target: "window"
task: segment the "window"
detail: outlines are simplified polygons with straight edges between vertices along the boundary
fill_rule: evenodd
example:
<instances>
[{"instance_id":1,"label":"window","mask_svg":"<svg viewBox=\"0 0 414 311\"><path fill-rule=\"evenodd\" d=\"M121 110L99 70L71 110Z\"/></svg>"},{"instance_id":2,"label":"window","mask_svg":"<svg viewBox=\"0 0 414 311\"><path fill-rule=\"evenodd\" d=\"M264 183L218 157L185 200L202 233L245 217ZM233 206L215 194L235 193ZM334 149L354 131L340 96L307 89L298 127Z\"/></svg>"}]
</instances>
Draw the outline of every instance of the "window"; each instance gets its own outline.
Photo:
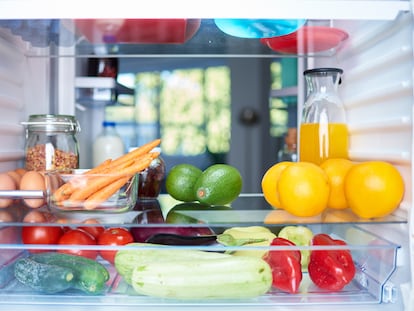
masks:
<instances>
[{"instance_id":1,"label":"window","mask_svg":"<svg viewBox=\"0 0 414 311\"><path fill-rule=\"evenodd\" d=\"M201 155L208 155L213 157L215 162L229 151L230 145L230 122L231 118L230 105L230 69L225 66L211 66L204 68L188 68L159 71L144 72L134 75L134 86L135 92L134 105L128 105L126 98L117 105L106 107L106 118L117 122L117 127L121 135L127 132L122 130L126 122L129 128L133 127L133 137L134 143L128 143L130 147L138 146L158 137L162 137L162 151L164 156L183 157L193 157ZM126 77L121 73L118 77L118 82Z\"/></svg>"},{"instance_id":2,"label":"window","mask_svg":"<svg viewBox=\"0 0 414 311\"><path fill-rule=\"evenodd\" d=\"M127 147L136 147L161 136L162 142L162 152L165 157L174 158L174 163L182 162L193 163L204 161L200 168L213 163L224 163L226 155L230 150L231 116L231 92L230 69L224 61L206 62L192 60L188 62L176 62L172 60L171 64L161 63L158 67L169 68L165 70L159 70L156 65L151 68L145 68L142 72L122 74L118 74L118 82L135 90L135 96L118 96L118 105L106 107L106 119L117 122L117 129L123 137ZM296 96L279 97L270 97L270 135L277 139L277 144L281 141L289 127L296 127ZM275 59L271 65L272 82L271 89L278 90L296 84L296 60Z\"/></svg>"},{"instance_id":3,"label":"window","mask_svg":"<svg viewBox=\"0 0 414 311\"><path fill-rule=\"evenodd\" d=\"M271 97L270 100L270 122L271 124L270 133L272 137L283 137L287 132L288 128L297 126L297 98L296 94L291 96ZM272 62L271 67L272 83L271 90L280 90L287 87L296 86L297 82L297 67L296 60L292 59L285 59L283 58L276 61Z\"/></svg>"}]
</instances>

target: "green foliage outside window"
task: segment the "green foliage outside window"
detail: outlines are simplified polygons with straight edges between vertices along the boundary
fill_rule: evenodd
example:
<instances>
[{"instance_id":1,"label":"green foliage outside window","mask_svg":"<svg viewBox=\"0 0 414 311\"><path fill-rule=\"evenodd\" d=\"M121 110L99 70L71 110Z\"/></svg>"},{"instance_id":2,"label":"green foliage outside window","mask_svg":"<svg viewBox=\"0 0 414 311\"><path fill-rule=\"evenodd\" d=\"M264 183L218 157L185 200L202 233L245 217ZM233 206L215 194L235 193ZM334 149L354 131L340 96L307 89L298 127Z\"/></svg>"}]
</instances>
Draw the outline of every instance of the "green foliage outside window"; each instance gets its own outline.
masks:
<instances>
[{"instance_id":1,"label":"green foliage outside window","mask_svg":"<svg viewBox=\"0 0 414 311\"><path fill-rule=\"evenodd\" d=\"M132 116L137 125L138 129L146 125L154 127L159 129L159 134L162 139L163 153L169 155L179 155L190 156L204 153L223 154L229 151L230 145L230 122L231 118L230 105L230 73L228 68L224 66L215 67L188 69L180 69L169 71L140 73L136 75L136 84L135 107ZM124 120L131 117L131 110L123 110L120 105L108 107L106 113L111 115L111 119ZM138 130L137 136L143 133Z\"/></svg>"}]
</instances>

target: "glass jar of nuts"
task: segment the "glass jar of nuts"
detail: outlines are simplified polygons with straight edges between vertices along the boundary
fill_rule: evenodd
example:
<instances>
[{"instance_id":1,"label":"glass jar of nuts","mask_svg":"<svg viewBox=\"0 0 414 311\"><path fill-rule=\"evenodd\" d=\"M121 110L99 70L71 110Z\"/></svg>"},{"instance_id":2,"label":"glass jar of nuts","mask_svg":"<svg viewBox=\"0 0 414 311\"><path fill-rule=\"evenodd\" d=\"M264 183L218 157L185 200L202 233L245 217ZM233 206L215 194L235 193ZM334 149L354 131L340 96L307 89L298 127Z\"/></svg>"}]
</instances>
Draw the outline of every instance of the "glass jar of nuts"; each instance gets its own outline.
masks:
<instances>
[{"instance_id":1,"label":"glass jar of nuts","mask_svg":"<svg viewBox=\"0 0 414 311\"><path fill-rule=\"evenodd\" d=\"M70 115L62 115L41 114L37 115L30 115L28 122L22 122L26 126L25 169L38 171L53 170L74 169L79 167L79 148L76 135L80 130L79 124L75 117Z\"/></svg>"}]
</instances>

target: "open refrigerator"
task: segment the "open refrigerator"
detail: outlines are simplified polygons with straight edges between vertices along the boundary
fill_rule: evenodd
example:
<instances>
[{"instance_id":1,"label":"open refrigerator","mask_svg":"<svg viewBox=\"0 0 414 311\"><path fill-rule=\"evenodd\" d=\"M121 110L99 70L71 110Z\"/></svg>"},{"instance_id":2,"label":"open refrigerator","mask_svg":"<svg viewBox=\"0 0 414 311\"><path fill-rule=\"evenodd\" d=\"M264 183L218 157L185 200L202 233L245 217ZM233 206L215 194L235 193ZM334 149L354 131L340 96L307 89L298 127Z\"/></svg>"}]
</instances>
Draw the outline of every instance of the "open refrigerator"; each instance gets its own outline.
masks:
<instances>
[{"instance_id":1,"label":"open refrigerator","mask_svg":"<svg viewBox=\"0 0 414 311\"><path fill-rule=\"evenodd\" d=\"M413 10L411 1L376 0L287 0L271 1L261 0L250 3L235 1L192 2L187 0L139 2L121 0L116 2L98 1L70 2L39 0L23 1L0 1L0 170L5 171L18 167L24 159L25 132L22 123L33 113L76 114L79 89L88 87L83 77L77 76L78 62L98 51L103 55L113 53L119 58L178 57L188 58L207 57L263 58L294 57L298 59L298 87L273 91L271 96L298 95L298 121L306 94L302 74L305 69L320 67L341 67L344 71L340 95L344 102L350 134L350 158L355 161L374 160L387 160L397 167L405 181L405 197L399 208L388 217L366 221L349 217L341 213L327 213L303 221L290 216L281 221L266 221L273 210L259 193L244 193L233 203L231 211L187 211L202 220L217 232L231 226L265 225L276 230L284 225L303 223L314 231L333 234L348 241L358 271L352 283L343 291L333 294L317 290L308 282L301 293L294 295L273 291L255 299L178 301L135 295L112 268L107 293L97 296L81 295L77 293L46 295L22 289L13 282L0 289L0 306L12 310L65 310L94 308L98 310L132 310L138 308L153 310L212 309L247 310L310 310L334 308L338 310L413 310L414 220L412 215L413 81ZM216 28L215 19L239 19L304 20L307 27L325 27L329 33L298 33L293 45L275 46L256 39L233 37ZM18 221L10 223L0 223L0 267L27 250L27 246L21 244L19 232L24 225ZM148 30L162 20L173 35L157 37L158 42L149 42L144 30L140 35L118 38L111 37L121 26L116 21L153 21L141 29ZM121 224L132 228L146 227L126 220L137 216L131 213L107 217L106 226ZM166 196L162 195L158 198L161 206L168 208L175 204ZM168 23L172 19L182 22L176 30ZM111 85L112 81L104 80L102 86Z\"/></svg>"}]
</instances>

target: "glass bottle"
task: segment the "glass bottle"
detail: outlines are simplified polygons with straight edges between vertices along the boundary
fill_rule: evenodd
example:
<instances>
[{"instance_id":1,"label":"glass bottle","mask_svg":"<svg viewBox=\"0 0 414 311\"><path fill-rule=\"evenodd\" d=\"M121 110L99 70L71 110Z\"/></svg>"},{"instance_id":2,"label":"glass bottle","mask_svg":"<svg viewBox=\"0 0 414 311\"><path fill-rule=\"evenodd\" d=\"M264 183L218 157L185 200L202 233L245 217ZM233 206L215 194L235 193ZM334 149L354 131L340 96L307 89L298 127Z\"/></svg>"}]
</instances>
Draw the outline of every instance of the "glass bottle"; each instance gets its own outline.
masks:
<instances>
[{"instance_id":1,"label":"glass bottle","mask_svg":"<svg viewBox=\"0 0 414 311\"><path fill-rule=\"evenodd\" d=\"M297 154L297 129L295 128L289 128L284 140L284 144L282 148L278 153L278 162L288 161L292 162L296 162L298 157Z\"/></svg>"},{"instance_id":2,"label":"glass bottle","mask_svg":"<svg viewBox=\"0 0 414 311\"><path fill-rule=\"evenodd\" d=\"M345 112L342 102L337 92L343 70L338 68L317 68L304 71L308 92L307 100L304 105L300 130L299 161L305 161L312 162L319 165L325 160L329 158L348 158L348 131Z\"/></svg>"},{"instance_id":3,"label":"glass bottle","mask_svg":"<svg viewBox=\"0 0 414 311\"><path fill-rule=\"evenodd\" d=\"M77 169L79 164L79 147L76 135L80 130L79 124L74 116L65 115L38 114L40 115L30 115L28 122L21 123L26 126L25 162L26 169L39 171L50 170Z\"/></svg>"},{"instance_id":4,"label":"glass bottle","mask_svg":"<svg viewBox=\"0 0 414 311\"><path fill-rule=\"evenodd\" d=\"M116 130L116 122L103 121L102 125L103 127L102 132L98 136L95 141L93 145L93 166L96 166L108 159L115 159L119 157L125 153L125 150L122 138L120 136Z\"/></svg>"}]
</instances>

